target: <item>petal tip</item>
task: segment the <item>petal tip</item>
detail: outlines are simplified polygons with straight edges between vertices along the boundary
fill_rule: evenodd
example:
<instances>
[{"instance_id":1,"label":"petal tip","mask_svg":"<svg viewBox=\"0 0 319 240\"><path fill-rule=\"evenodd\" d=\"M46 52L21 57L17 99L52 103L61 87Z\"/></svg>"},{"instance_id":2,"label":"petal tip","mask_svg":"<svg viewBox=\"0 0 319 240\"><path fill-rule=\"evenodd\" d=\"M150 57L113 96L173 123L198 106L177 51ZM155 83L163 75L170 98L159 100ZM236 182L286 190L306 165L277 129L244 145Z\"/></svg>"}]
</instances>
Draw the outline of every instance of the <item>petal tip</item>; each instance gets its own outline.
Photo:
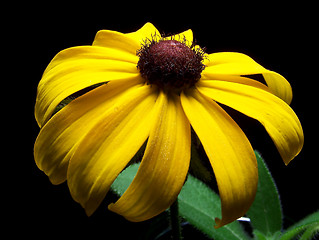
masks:
<instances>
[{"instance_id":1,"label":"petal tip","mask_svg":"<svg viewBox=\"0 0 319 240\"><path fill-rule=\"evenodd\" d=\"M92 216L92 215L95 211L96 209L89 208L85 208L85 212L88 217Z\"/></svg>"},{"instance_id":2,"label":"petal tip","mask_svg":"<svg viewBox=\"0 0 319 240\"><path fill-rule=\"evenodd\" d=\"M216 229L217 229L223 226L221 223L222 222L221 219L217 218L215 218L215 223L217 224L213 227Z\"/></svg>"}]
</instances>

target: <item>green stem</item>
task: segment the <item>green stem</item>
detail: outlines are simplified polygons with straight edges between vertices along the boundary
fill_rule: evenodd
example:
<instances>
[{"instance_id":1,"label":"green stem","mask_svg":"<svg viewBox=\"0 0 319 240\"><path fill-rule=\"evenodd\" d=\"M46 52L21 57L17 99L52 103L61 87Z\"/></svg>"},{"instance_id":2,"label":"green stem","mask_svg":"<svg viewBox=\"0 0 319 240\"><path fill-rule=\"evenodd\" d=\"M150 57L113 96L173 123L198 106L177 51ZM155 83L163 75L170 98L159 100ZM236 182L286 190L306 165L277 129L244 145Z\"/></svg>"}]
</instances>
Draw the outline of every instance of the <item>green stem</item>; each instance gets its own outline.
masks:
<instances>
[{"instance_id":1,"label":"green stem","mask_svg":"<svg viewBox=\"0 0 319 240\"><path fill-rule=\"evenodd\" d=\"M178 201L176 198L176 201L171 205L170 210L170 221L172 232L172 236L173 240L182 240L181 229L181 223L179 215L178 205Z\"/></svg>"}]
</instances>

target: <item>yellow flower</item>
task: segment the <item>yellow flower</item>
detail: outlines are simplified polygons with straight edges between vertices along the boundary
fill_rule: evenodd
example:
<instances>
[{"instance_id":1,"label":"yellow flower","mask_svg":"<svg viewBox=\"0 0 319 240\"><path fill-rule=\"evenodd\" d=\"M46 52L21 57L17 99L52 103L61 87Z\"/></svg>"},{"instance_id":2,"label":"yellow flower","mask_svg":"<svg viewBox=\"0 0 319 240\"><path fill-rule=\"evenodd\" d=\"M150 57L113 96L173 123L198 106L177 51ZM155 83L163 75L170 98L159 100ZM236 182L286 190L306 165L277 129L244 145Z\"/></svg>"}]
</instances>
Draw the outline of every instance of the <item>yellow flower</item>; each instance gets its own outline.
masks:
<instances>
[{"instance_id":1,"label":"yellow flower","mask_svg":"<svg viewBox=\"0 0 319 240\"><path fill-rule=\"evenodd\" d=\"M226 105L260 122L269 134L286 164L290 162L300 151L304 141L302 127L297 117L289 105L292 98L292 93L289 83L280 75L264 68L249 57L241 53L227 52L205 54L199 46L193 44L193 35L191 30L164 39L150 22L137 31L126 34L114 31L104 30L98 32L91 46L79 46L66 49L57 54L46 69L39 84L35 109L35 116L41 130L35 144L34 153L37 166L48 175L53 184L59 184L67 180L72 197L84 207L87 214L91 215L101 203L113 182L145 142L147 142L145 152L136 176L124 195L115 203L109 205L109 209L132 221L142 221L152 218L167 209L176 199L184 183L189 167L191 151L191 127L194 129L206 152L216 177L222 204L222 219L216 219L218 228L245 214L254 200L258 179L257 164L253 150L247 138L241 129L219 104ZM73 100L59 112L53 115L56 108L62 100L84 88L87 93ZM263 74L266 85L248 77L252 74ZM102 85L90 91L85 89L96 84Z\"/></svg>"}]
</instances>

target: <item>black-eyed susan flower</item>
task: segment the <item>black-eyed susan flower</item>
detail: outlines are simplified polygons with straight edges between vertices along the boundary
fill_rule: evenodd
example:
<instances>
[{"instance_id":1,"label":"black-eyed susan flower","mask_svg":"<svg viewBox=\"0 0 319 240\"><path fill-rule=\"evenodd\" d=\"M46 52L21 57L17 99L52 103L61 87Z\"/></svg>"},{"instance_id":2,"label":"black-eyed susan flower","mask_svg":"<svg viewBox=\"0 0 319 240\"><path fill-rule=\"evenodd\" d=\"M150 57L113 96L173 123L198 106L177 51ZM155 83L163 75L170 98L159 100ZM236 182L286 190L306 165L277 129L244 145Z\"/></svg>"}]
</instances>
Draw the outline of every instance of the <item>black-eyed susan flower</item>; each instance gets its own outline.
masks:
<instances>
[{"instance_id":1,"label":"black-eyed susan flower","mask_svg":"<svg viewBox=\"0 0 319 240\"><path fill-rule=\"evenodd\" d=\"M48 175L53 184L59 184L67 180L68 187L73 198L82 205L88 215L92 214L101 203L113 182L146 141L146 148L138 172L130 186L118 201L109 205L109 209L132 221L141 221L154 217L169 207L176 199L183 185L188 172L191 154L191 126L200 140L208 157L216 177L222 204L222 218L217 220L217 225L222 226L244 215L252 203L256 192L258 177L256 158L249 141L241 129L219 104L228 106L260 122L269 134L286 165L301 151L304 139L301 124L289 104L292 98L291 87L284 77L263 67L246 55L240 53L226 52L207 54L197 45L193 44L193 35L191 30L169 37L163 38L153 24L147 23L138 31L126 34L114 31L104 30L98 32L91 46L79 46L66 49L57 54L46 69L39 84L35 109L35 116L41 130L35 144L34 154L37 166ZM62 100L84 89L86 93L78 97L54 115L55 110ZM266 84L254 80L246 76L253 74L262 74ZM88 91L90 86L95 86L94 90Z\"/></svg>"}]
</instances>

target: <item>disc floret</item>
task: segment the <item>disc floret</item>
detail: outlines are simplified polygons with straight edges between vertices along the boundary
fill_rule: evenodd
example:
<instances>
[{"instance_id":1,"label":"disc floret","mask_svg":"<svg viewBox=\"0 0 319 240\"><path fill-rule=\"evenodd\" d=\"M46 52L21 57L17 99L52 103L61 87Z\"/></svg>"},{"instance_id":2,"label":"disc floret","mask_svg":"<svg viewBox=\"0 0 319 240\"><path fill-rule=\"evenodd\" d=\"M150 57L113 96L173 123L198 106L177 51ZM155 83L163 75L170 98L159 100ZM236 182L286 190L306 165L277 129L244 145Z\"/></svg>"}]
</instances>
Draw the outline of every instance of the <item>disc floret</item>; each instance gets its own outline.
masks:
<instances>
[{"instance_id":1,"label":"disc floret","mask_svg":"<svg viewBox=\"0 0 319 240\"><path fill-rule=\"evenodd\" d=\"M139 59L137 66L143 78L146 79L147 83L156 85L161 88L166 89L171 89L180 90L194 86L197 81L201 78L201 73L205 67L203 63L205 52L198 46L193 43L189 45L185 38L181 41L173 39L162 39L158 40L154 38L151 40L147 40L137 52Z\"/></svg>"}]
</instances>

